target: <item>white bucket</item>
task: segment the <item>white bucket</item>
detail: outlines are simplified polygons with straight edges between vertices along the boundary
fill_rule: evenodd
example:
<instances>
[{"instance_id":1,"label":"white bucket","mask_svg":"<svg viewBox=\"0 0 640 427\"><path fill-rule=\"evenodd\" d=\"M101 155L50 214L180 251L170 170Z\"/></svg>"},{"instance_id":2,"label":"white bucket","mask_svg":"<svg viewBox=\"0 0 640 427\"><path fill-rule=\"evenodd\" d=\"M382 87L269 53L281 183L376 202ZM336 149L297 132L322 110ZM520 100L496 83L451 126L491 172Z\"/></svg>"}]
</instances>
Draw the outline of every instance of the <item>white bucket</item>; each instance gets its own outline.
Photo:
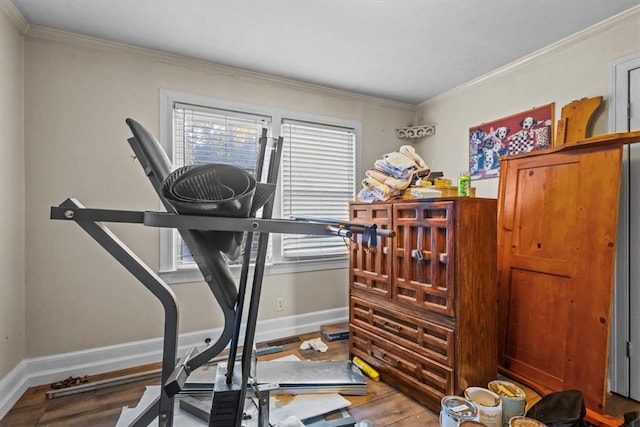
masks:
<instances>
[{"instance_id":1,"label":"white bucket","mask_svg":"<svg viewBox=\"0 0 640 427\"><path fill-rule=\"evenodd\" d=\"M465 397L473 402L478 409L478 417L479 421L489 427L502 427L502 403L500 396L488 389L480 387L468 387L464 393Z\"/></svg>"},{"instance_id":2,"label":"white bucket","mask_svg":"<svg viewBox=\"0 0 640 427\"><path fill-rule=\"evenodd\" d=\"M444 396L441 401L441 409L439 421L441 427L457 427L461 422L469 420L474 421L478 421L478 410L475 404L466 398L457 396Z\"/></svg>"},{"instance_id":3,"label":"white bucket","mask_svg":"<svg viewBox=\"0 0 640 427\"><path fill-rule=\"evenodd\" d=\"M525 415L526 411L526 393L520 388L514 384L506 381L495 380L490 382L488 385L489 389L500 396L502 403L502 420L503 426L508 426L509 421L512 417Z\"/></svg>"}]
</instances>

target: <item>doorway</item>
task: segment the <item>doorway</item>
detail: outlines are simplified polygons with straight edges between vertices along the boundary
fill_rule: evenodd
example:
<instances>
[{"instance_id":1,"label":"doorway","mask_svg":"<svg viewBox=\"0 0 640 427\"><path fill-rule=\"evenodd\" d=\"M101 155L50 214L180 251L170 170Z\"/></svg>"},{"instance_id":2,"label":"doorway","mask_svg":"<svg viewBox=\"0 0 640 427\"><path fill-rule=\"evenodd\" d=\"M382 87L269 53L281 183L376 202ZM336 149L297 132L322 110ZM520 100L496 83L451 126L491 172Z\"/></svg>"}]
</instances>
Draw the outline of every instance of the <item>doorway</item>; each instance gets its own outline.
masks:
<instances>
[{"instance_id":1,"label":"doorway","mask_svg":"<svg viewBox=\"0 0 640 427\"><path fill-rule=\"evenodd\" d=\"M609 374L610 390L625 397L640 401L640 261L640 193L640 144L630 144L623 147L623 159L618 238L611 341L610 348ZM640 129L640 52L613 62L611 68L610 128L612 132L625 132Z\"/></svg>"}]
</instances>

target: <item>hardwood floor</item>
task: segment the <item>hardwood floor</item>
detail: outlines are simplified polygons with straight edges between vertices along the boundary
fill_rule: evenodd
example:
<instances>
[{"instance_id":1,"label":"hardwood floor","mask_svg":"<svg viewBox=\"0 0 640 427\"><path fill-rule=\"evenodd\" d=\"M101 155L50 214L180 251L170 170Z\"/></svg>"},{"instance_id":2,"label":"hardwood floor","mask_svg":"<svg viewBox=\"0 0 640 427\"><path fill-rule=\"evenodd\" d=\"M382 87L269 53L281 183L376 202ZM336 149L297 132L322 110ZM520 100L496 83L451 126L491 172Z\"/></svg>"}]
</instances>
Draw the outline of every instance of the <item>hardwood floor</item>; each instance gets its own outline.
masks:
<instances>
[{"instance_id":1,"label":"hardwood floor","mask_svg":"<svg viewBox=\"0 0 640 427\"><path fill-rule=\"evenodd\" d=\"M48 385L30 388L0 422L0 427L34 427L39 426L64 427L111 427L115 425L119 417L123 406L135 407L147 385L159 385L159 378L137 381L132 383L90 391L74 395L47 400L45 393L51 389ZM367 380L367 394L363 396L344 396L352 403L347 410L356 421L369 420L377 427L409 427L438 426L438 414L426 408L385 383ZM317 360L345 360L348 356L348 340L328 342L329 349L325 354L312 350L298 350L299 346L302 341L320 336L319 332L262 344L257 347L282 346L283 351L297 351L302 358ZM620 417L626 412L640 409L640 404L613 396L608 405L609 413ZM156 364L90 377L90 382L158 369L159 365ZM527 394L528 405L532 404L540 398L535 392L523 386Z\"/></svg>"}]
</instances>

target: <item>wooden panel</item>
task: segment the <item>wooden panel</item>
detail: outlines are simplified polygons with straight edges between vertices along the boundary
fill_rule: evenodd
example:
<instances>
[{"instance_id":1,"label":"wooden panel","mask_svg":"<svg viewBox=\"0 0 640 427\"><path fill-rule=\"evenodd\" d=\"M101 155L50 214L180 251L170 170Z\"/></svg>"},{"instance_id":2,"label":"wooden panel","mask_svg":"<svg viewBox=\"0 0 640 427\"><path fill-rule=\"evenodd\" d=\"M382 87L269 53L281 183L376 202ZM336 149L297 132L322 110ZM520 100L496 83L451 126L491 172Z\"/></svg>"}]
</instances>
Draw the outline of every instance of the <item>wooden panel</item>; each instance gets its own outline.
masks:
<instances>
[{"instance_id":1,"label":"wooden panel","mask_svg":"<svg viewBox=\"0 0 640 427\"><path fill-rule=\"evenodd\" d=\"M455 290L455 258L453 242L453 234L454 202L434 202L429 204L421 203L411 203L393 204L394 226L396 233L393 263L394 274L393 281L395 293L392 297L400 302L448 315L454 317L453 297Z\"/></svg>"},{"instance_id":2,"label":"wooden panel","mask_svg":"<svg viewBox=\"0 0 640 427\"><path fill-rule=\"evenodd\" d=\"M568 322L570 315L570 304L567 305L569 278L512 269L510 291L508 296L509 308L505 324L504 350L501 356L501 362L507 367L532 377L536 377L539 383L551 388L563 389L564 365L556 362L560 360L565 360L567 336L573 331Z\"/></svg>"},{"instance_id":3,"label":"wooden panel","mask_svg":"<svg viewBox=\"0 0 640 427\"><path fill-rule=\"evenodd\" d=\"M561 260L566 262L571 260L567 258L566 244L576 231L576 227L582 223L578 220L581 213L573 209L567 209L567 206L577 206L579 171L580 164L572 158L573 162L560 164L554 162L528 165L524 165L518 171L513 230L512 253L523 256L535 257L538 261L550 259Z\"/></svg>"},{"instance_id":4,"label":"wooden panel","mask_svg":"<svg viewBox=\"0 0 640 427\"><path fill-rule=\"evenodd\" d=\"M575 145L505 159L501 164L500 185L499 232L499 362L501 371L542 391L548 392L574 388L583 391L588 409L602 413L604 409L614 263L621 162L621 143L630 137L623 134L618 145L614 136L579 142Z\"/></svg>"},{"instance_id":5,"label":"wooden panel","mask_svg":"<svg viewBox=\"0 0 640 427\"><path fill-rule=\"evenodd\" d=\"M556 137L554 144L556 146L567 144L574 144L578 141L586 138L592 123L591 122L595 112L598 110L602 102L602 96L591 98L584 98L573 102L564 106L561 112L561 118L559 122Z\"/></svg>"},{"instance_id":6,"label":"wooden panel","mask_svg":"<svg viewBox=\"0 0 640 427\"><path fill-rule=\"evenodd\" d=\"M456 290L454 298L456 333L456 367L457 385L462 391L468 386L479 386L486 387L487 383L497 376L498 345L497 308L497 252L496 248L497 204L495 199L486 199L463 197L458 200L456 204L454 227L454 243L456 255L456 264L455 281Z\"/></svg>"},{"instance_id":7,"label":"wooden panel","mask_svg":"<svg viewBox=\"0 0 640 427\"><path fill-rule=\"evenodd\" d=\"M375 247L371 247L367 242L363 242L363 234L354 234L353 239L350 244L350 282L354 288L365 290L380 295L390 297L391 270L390 239L385 237L378 237ZM369 225L375 225L382 229L392 229L392 209L390 204L351 204L351 222Z\"/></svg>"}]
</instances>

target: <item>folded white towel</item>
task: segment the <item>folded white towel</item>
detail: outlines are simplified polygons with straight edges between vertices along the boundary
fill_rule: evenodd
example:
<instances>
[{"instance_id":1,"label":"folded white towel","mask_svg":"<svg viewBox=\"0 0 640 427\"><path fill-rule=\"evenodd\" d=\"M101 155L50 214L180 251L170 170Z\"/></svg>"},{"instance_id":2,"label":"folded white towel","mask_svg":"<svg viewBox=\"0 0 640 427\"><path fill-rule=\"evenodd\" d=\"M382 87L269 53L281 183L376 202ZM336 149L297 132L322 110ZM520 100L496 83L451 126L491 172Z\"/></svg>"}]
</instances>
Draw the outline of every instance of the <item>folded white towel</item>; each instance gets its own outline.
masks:
<instances>
[{"instance_id":1,"label":"folded white towel","mask_svg":"<svg viewBox=\"0 0 640 427\"><path fill-rule=\"evenodd\" d=\"M400 194L400 192L392 189L387 185L369 177L363 179L362 183L363 187L370 192L379 200L384 201L389 200L395 197Z\"/></svg>"},{"instance_id":2,"label":"folded white towel","mask_svg":"<svg viewBox=\"0 0 640 427\"><path fill-rule=\"evenodd\" d=\"M359 192L356 197L356 201L365 202L371 203L372 202L377 200L377 198L372 192L365 188L362 188Z\"/></svg>"},{"instance_id":3,"label":"folded white towel","mask_svg":"<svg viewBox=\"0 0 640 427\"><path fill-rule=\"evenodd\" d=\"M397 152L392 152L384 155L383 159L390 165L396 168L401 169L415 169L416 165L415 161L409 157L401 153Z\"/></svg>"},{"instance_id":4,"label":"folded white towel","mask_svg":"<svg viewBox=\"0 0 640 427\"><path fill-rule=\"evenodd\" d=\"M380 159L375 161L374 168L379 170L390 176L400 179L408 179L412 177L415 170L415 166L407 168L399 168L387 162L386 159Z\"/></svg>"},{"instance_id":5,"label":"folded white towel","mask_svg":"<svg viewBox=\"0 0 640 427\"><path fill-rule=\"evenodd\" d=\"M428 167L422 158L415 151L415 147L408 145L404 145L400 147L399 152L416 163L419 169L423 170L428 168Z\"/></svg>"},{"instance_id":6,"label":"folded white towel","mask_svg":"<svg viewBox=\"0 0 640 427\"><path fill-rule=\"evenodd\" d=\"M411 182L411 178L401 179L388 175L382 171L374 169L372 169L365 172L365 175L370 178L372 178L388 186L393 190L403 190L409 186Z\"/></svg>"}]
</instances>

